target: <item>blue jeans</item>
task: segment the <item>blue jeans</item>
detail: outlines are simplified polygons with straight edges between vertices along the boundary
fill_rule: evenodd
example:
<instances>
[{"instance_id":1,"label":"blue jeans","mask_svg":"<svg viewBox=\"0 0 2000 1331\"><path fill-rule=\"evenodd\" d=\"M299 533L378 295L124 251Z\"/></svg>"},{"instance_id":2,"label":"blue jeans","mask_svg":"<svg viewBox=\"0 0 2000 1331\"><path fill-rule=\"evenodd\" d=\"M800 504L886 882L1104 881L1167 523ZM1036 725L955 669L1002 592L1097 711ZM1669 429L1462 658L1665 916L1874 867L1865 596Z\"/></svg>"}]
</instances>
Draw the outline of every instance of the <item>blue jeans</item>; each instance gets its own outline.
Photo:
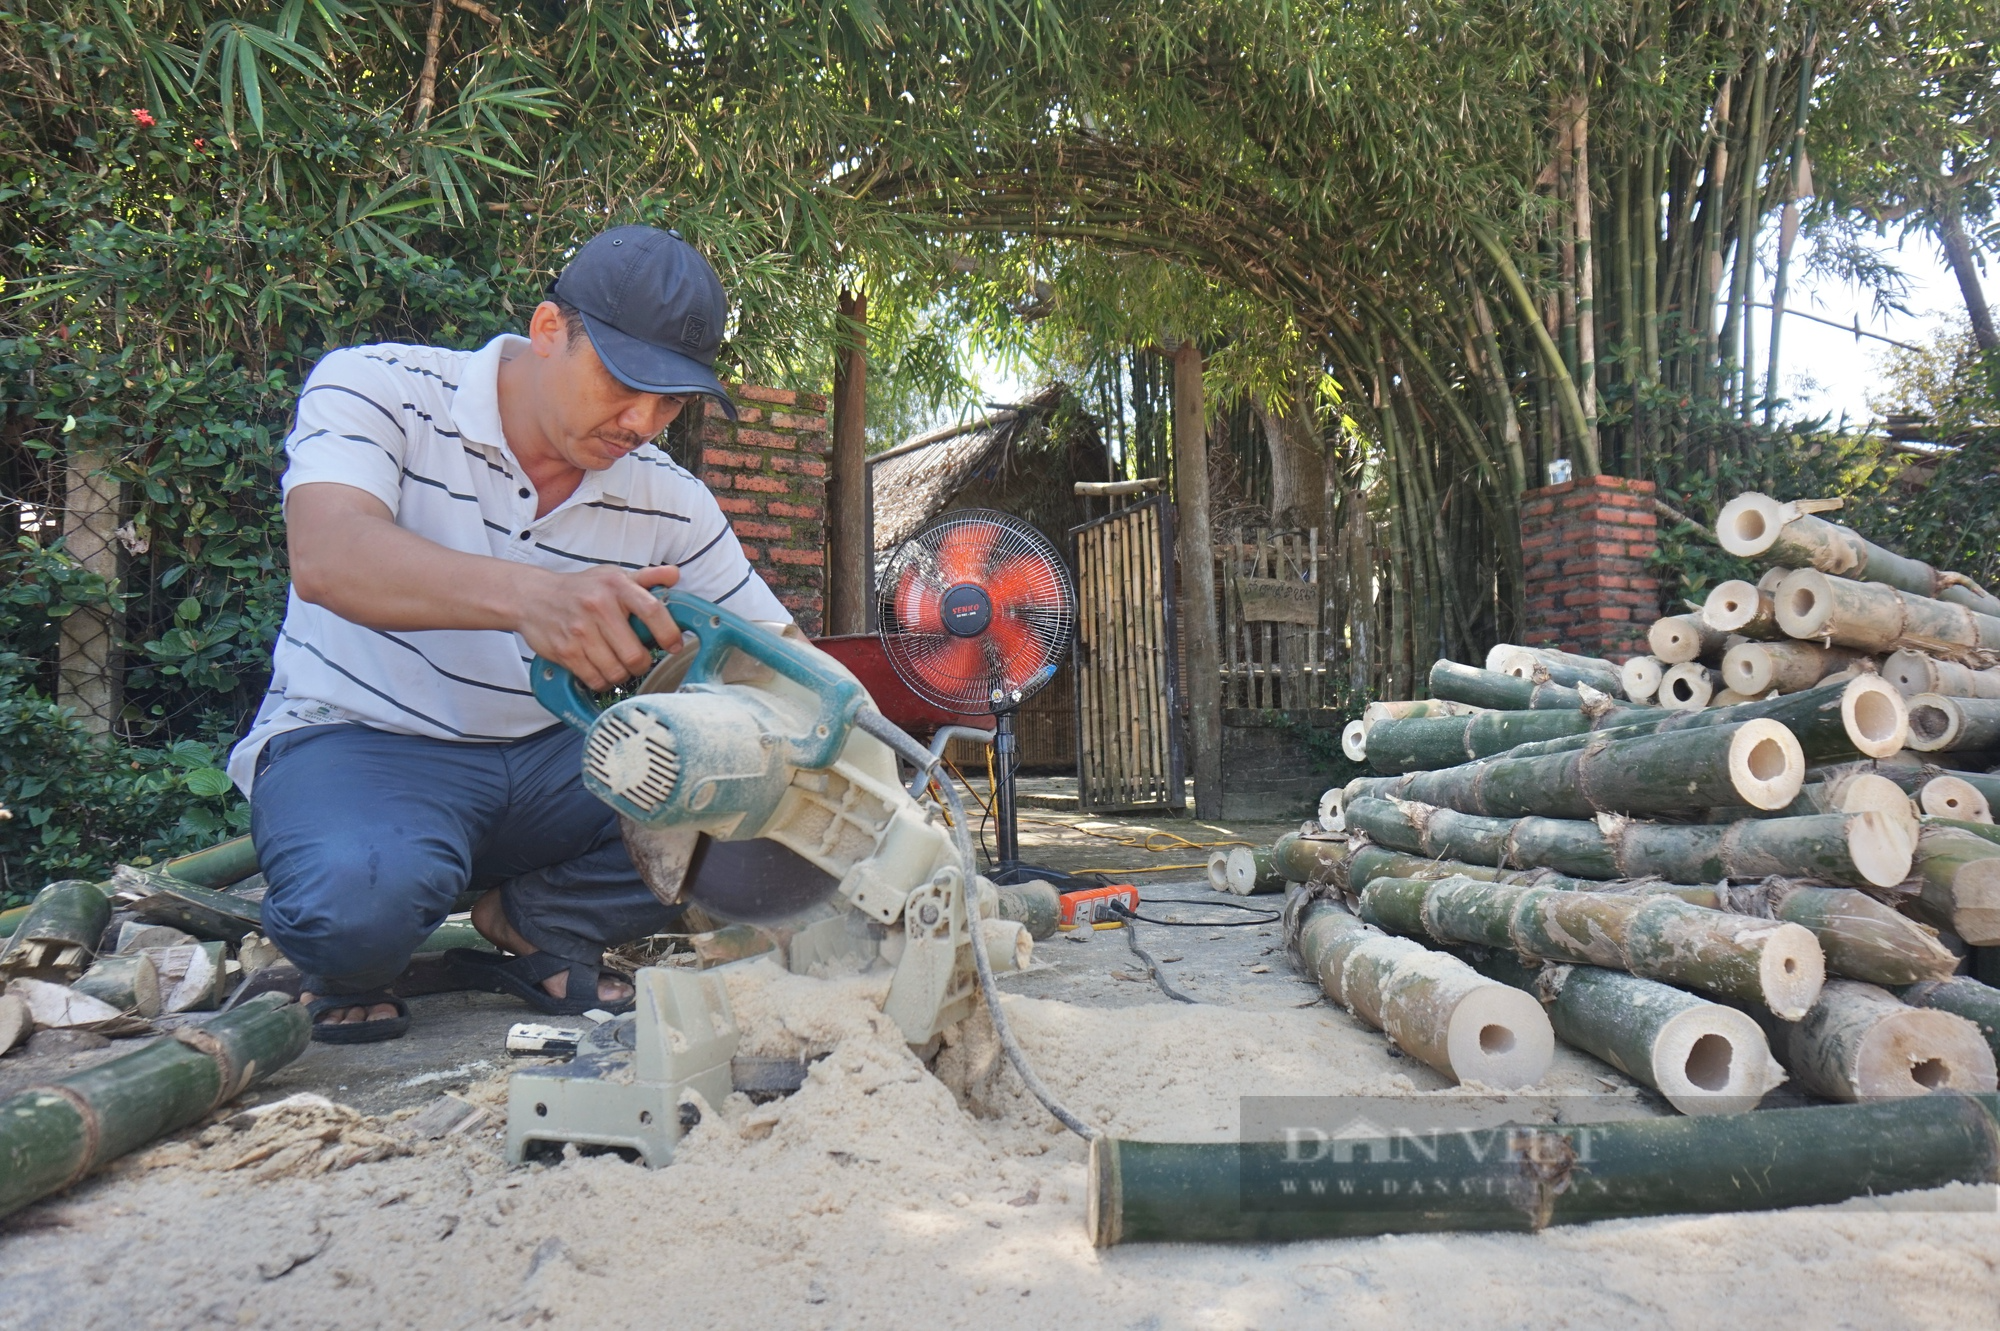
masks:
<instances>
[{"instance_id":1,"label":"blue jeans","mask_svg":"<svg viewBox=\"0 0 2000 1331\"><path fill-rule=\"evenodd\" d=\"M616 814L584 788L579 775L583 734L560 725L506 744L451 742L342 724L301 728L275 737L261 753L252 798L252 831L268 886L263 905L264 932L289 960L332 994L358 992L391 982L464 892L499 887L506 917L524 939L551 955L595 967L603 949L670 928L682 912L660 903L637 875L623 843Z\"/></svg>"}]
</instances>

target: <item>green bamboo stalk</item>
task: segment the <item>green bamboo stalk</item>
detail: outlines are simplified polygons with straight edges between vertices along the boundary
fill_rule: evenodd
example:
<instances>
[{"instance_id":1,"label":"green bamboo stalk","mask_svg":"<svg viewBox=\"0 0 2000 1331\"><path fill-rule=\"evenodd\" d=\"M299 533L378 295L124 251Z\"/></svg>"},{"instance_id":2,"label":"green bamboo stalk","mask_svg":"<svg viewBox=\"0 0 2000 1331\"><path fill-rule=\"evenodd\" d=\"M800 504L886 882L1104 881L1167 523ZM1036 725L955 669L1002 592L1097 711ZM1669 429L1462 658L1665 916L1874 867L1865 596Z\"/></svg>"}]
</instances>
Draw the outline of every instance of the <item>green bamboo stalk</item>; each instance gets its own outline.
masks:
<instances>
[{"instance_id":1,"label":"green bamboo stalk","mask_svg":"<svg viewBox=\"0 0 2000 1331\"><path fill-rule=\"evenodd\" d=\"M1623 684L1620 667L1609 661L1550 648L1529 647L1502 642L1491 649L1486 658L1486 668L1528 680L1553 682L1574 688L1584 683L1614 698L1622 697Z\"/></svg>"},{"instance_id":2,"label":"green bamboo stalk","mask_svg":"<svg viewBox=\"0 0 2000 1331\"><path fill-rule=\"evenodd\" d=\"M1098 1137L1090 1145L1088 1225L1098 1248L1137 1242L1269 1242L1444 1231L1537 1231L1547 1226L1651 1215L1730 1213L1829 1204L1853 1197L2000 1180L2000 1096L1942 1096L1698 1118L1641 1119L1586 1125L1439 1132L1382 1162L1348 1162L1318 1151L1316 1137L1270 1142L1153 1143Z\"/></svg>"},{"instance_id":3,"label":"green bamboo stalk","mask_svg":"<svg viewBox=\"0 0 2000 1331\"><path fill-rule=\"evenodd\" d=\"M1492 710L1575 710L1584 705L1582 695L1576 689L1553 683L1538 683L1498 672L1471 667L1441 658L1430 667L1429 690L1434 696Z\"/></svg>"},{"instance_id":4,"label":"green bamboo stalk","mask_svg":"<svg viewBox=\"0 0 2000 1331\"><path fill-rule=\"evenodd\" d=\"M1633 712L1605 713L1595 716L1579 711L1534 710L1512 711L1486 711L1464 717L1427 717L1380 721L1367 732L1366 751L1368 765L1381 774L1392 775L1451 766L1504 752L1526 742L1583 734L1611 722L1609 718L1637 714Z\"/></svg>"},{"instance_id":5,"label":"green bamboo stalk","mask_svg":"<svg viewBox=\"0 0 2000 1331\"><path fill-rule=\"evenodd\" d=\"M1739 199L1736 256L1731 293L1732 318L1740 329L1741 354L1732 356L1737 364L1736 375L1739 382L1738 413L1746 422L1752 418L1755 352L1750 303L1757 258L1758 226L1762 211L1761 173L1765 162L1770 63L1759 56L1753 76L1749 121L1746 128L1748 141L1743 160Z\"/></svg>"},{"instance_id":6,"label":"green bamboo stalk","mask_svg":"<svg viewBox=\"0 0 2000 1331\"><path fill-rule=\"evenodd\" d=\"M1547 370L1546 378L1553 382L1565 421L1580 451L1577 469L1579 476L1594 476L1602 472L1594 437L1585 414L1575 379L1571 376L1563 357L1544 325L1514 261L1500 241L1478 221L1466 218L1466 227L1492 260L1496 269L1513 297L1524 327L1529 330Z\"/></svg>"},{"instance_id":7,"label":"green bamboo stalk","mask_svg":"<svg viewBox=\"0 0 2000 1331\"><path fill-rule=\"evenodd\" d=\"M164 1134L189 1125L296 1058L308 1042L311 1027L304 1009L278 993L251 998L229 1013L47 1085L31 1087L0 1104L0 1215L7 1215L44 1196L71 1186L97 1169Z\"/></svg>"},{"instance_id":8,"label":"green bamboo stalk","mask_svg":"<svg viewBox=\"0 0 2000 1331\"><path fill-rule=\"evenodd\" d=\"M254 876L260 868L252 837L243 835L197 852L171 859L159 866L159 871L185 882L203 887L217 889L229 886Z\"/></svg>"},{"instance_id":9,"label":"green bamboo stalk","mask_svg":"<svg viewBox=\"0 0 2000 1331\"><path fill-rule=\"evenodd\" d=\"M1288 881L1306 883L1331 881L1347 860L1348 845L1345 839L1337 840L1303 836L1298 833L1289 833L1280 837L1271 849L1271 864Z\"/></svg>"},{"instance_id":10,"label":"green bamboo stalk","mask_svg":"<svg viewBox=\"0 0 2000 1331\"><path fill-rule=\"evenodd\" d=\"M89 964L99 940L110 920L111 907L102 889L85 880L61 880L44 887L21 918L5 950L0 952L0 973L66 979L80 975Z\"/></svg>"}]
</instances>

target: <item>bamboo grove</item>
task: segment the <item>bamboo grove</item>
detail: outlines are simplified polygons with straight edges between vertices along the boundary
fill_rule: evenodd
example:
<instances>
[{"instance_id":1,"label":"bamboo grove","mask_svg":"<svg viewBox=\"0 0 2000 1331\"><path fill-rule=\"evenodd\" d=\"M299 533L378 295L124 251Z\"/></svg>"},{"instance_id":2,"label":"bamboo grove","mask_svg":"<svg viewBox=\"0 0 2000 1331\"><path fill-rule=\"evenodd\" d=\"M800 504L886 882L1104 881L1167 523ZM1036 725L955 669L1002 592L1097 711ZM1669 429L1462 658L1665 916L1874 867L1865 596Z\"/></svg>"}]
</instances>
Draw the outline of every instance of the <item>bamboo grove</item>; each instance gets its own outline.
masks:
<instances>
[{"instance_id":1,"label":"bamboo grove","mask_svg":"<svg viewBox=\"0 0 2000 1331\"><path fill-rule=\"evenodd\" d=\"M1918 230L1968 258L1991 244L1995 0L1806 4L1785 0L1450 0L1283 3L1278 0L994 0L990 3L460 0L0 0L0 383L0 681L21 707L57 694L58 625L80 611L103 615L127 667L120 731L146 774L164 745L219 744L254 706L286 579L273 482L291 392L324 348L380 338L474 343L518 320L579 238L617 220L677 225L715 258L741 308L728 352L743 377L818 389L830 378L842 291L868 292L870 384L962 393L967 349L1028 353L1133 416L1132 467L1162 462L1161 352L1195 342L1217 414L1260 424L1271 442L1269 506L1283 525L1320 525L1345 564L1345 665L1357 690L1402 694L1439 654L1471 659L1521 627L1517 498L1554 464L1656 479L1697 509L1726 474L1782 491L1806 451L1787 444L1783 338L1752 335L1799 280L1799 233L1833 253L1870 225ZM52 710L0 717L11 753L103 774L57 744ZM93 493L110 563L79 561L54 513ZM173 787L156 817L227 804Z\"/></svg>"}]
</instances>

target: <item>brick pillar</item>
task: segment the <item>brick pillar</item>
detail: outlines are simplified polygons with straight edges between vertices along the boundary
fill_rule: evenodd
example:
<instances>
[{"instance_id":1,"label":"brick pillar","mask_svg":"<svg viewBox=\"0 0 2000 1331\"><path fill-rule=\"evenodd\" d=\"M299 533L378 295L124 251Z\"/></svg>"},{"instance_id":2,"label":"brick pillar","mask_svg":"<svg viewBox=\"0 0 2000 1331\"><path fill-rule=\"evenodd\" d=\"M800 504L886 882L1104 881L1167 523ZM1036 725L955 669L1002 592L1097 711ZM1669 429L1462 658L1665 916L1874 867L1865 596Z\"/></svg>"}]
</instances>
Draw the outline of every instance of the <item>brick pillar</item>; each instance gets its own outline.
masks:
<instances>
[{"instance_id":1,"label":"brick pillar","mask_svg":"<svg viewBox=\"0 0 2000 1331\"><path fill-rule=\"evenodd\" d=\"M707 412L701 426L700 476L729 518L749 560L807 634L815 637L824 630L826 459L828 448L824 400L820 395L752 386L731 387L740 418L733 424L718 411Z\"/></svg>"},{"instance_id":2,"label":"brick pillar","mask_svg":"<svg viewBox=\"0 0 2000 1331\"><path fill-rule=\"evenodd\" d=\"M1658 613L1659 583L1647 563L1657 546L1652 482L1601 475L1525 492L1520 506L1525 573L1526 645L1550 646L1620 662L1646 651L1645 633Z\"/></svg>"}]
</instances>

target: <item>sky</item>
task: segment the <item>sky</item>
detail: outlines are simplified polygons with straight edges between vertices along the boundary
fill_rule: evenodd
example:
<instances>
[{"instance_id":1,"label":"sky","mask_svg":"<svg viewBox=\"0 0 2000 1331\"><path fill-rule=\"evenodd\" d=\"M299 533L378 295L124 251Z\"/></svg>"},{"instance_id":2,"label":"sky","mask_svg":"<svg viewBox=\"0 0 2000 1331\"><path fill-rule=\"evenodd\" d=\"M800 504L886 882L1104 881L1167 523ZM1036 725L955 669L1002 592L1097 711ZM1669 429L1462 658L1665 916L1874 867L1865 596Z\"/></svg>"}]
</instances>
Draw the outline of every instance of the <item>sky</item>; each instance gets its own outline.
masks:
<instances>
[{"instance_id":1,"label":"sky","mask_svg":"<svg viewBox=\"0 0 2000 1331\"><path fill-rule=\"evenodd\" d=\"M1926 238L1913 238L1899 247L1892 239L1875 242L1878 250L1908 277L1907 314L1877 313L1869 292L1825 277L1813 283L1793 282L1787 305L1850 327L1858 316L1862 329L1914 344L1926 343L1940 328L1963 318L1963 300L1940 250ZM1844 412L1850 423L1861 424L1876 418L1867 400L1884 392L1883 363L1893 347L1800 318L1785 319L1780 375L1798 417L1826 415L1837 425ZM978 362L974 372L984 402L1017 402L1034 390L1032 369L1026 377L989 358ZM1753 318L1759 364L1768 353L1769 311L1758 310ZM1988 269L1989 302L2000 296L2000 263ZM1794 258L1794 274L1807 267L1808 248L1804 243ZM1766 300L1769 294L1769 273L1760 273Z\"/></svg>"}]
</instances>

